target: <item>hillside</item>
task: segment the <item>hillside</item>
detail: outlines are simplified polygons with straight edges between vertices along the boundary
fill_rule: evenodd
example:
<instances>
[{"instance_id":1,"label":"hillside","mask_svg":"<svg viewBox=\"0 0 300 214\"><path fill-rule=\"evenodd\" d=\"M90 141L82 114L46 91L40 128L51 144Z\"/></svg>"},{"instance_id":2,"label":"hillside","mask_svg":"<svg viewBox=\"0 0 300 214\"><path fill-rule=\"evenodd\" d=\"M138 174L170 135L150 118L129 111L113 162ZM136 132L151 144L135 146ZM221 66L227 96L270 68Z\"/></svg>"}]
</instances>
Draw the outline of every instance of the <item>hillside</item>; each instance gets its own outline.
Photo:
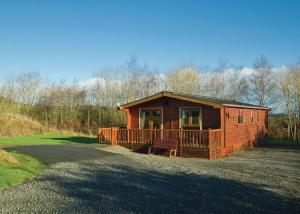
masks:
<instances>
[{"instance_id":1,"label":"hillside","mask_svg":"<svg viewBox=\"0 0 300 214\"><path fill-rule=\"evenodd\" d=\"M5 113L0 113L0 136L10 136L29 135L40 134L44 133L46 129L38 122L34 121L28 117L17 114Z\"/></svg>"},{"instance_id":2,"label":"hillside","mask_svg":"<svg viewBox=\"0 0 300 214\"><path fill-rule=\"evenodd\" d=\"M18 162L15 157L11 155L7 152L1 149L0 150L0 161L4 161L8 163L6 164L17 164Z\"/></svg>"}]
</instances>

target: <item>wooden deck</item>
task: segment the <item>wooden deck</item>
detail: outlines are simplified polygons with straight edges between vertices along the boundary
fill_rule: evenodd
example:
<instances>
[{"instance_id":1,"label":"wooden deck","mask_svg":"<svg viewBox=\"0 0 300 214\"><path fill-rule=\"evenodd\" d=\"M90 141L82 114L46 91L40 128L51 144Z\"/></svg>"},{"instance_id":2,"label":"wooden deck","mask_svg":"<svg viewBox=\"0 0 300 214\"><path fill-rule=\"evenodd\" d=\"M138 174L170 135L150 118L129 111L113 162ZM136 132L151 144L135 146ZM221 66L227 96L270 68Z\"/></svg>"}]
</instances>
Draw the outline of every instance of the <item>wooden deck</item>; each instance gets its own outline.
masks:
<instances>
[{"instance_id":1,"label":"wooden deck","mask_svg":"<svg viewBox=\"0 0 300 214\"><path fill-rule=\"evenodd\" d=\"M130 149L134 151L138 151L142 152L148 150L148 146L152 144L153 139L167 139L178 140L178 145L179 151L177 152L177 156L184 157L209 158L209 159L216 158L221 156L221 129L197 130L173 129L131 129L109 128L99 128L98 133L98 137L99 143L108 143L114 145L120 145Z\"/></svg>"}]
</instances>

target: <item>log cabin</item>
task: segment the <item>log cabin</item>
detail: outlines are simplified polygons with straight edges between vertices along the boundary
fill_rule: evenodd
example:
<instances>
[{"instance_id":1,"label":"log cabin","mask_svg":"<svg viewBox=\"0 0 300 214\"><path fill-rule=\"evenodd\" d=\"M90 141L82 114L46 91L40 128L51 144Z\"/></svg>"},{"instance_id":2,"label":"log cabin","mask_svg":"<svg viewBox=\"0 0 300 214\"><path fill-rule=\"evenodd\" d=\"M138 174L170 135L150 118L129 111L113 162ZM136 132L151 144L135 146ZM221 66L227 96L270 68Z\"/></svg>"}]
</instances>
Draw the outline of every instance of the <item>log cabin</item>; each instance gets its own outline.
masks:
<instances>
[{"instance_id":1,"label":"log cabin","mask_svg":"<svg viewBox=\"0 0 300 214\"><path fill-rule=\"evenodd\" d=\"M121 109L127 113L127 128L99 128L98 136L99 142L106 142L115 145L120 145L135 151L146 151L155 139L162 139L177 140L178 144L178 149L177 156L183 157L206 158L210 159L227 156L237 150L252 147L267 140L268 132L268 114L269 108L240 102L234 100L214 98L211 97L177 93L167 91L163 91L153 95L122 105Z\"/></svg>"}]
</instances>

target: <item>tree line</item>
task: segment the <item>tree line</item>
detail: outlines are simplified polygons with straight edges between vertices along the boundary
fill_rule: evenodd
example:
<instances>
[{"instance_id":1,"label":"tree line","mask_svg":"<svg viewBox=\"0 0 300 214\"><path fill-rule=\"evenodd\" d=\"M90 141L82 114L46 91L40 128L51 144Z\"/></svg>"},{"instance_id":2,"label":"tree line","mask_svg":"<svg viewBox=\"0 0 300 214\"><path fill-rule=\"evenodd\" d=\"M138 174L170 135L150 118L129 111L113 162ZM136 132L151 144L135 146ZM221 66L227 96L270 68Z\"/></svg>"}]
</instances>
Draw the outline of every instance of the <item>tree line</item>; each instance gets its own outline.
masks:
<instances>
[{"instance_id":1,"label":"tree line","mask_svg":"<svg viewBox=\"0 0 300 214\"><path fill-rule=\"evenodd\" d=\"M126 126L126 115L121 111L117 111L116 107L117 103L127 103L153 94L163 90L167 90L175 92L231 99L271 107L274 113L281 113L280 121L275 122L273 127L283 130L276 136L289 140L300 141L300 63L278 69L274 68L265 56L258 57L251 68L246 68L242 66L233 66L223 61L214 69L209 70L190 65L180 65L167 72L161 72L145 64L141 64L136 57L131 57L124 65L105 69L98 73L93 74L87 82L74 81L70 84L65 81L46 83L38 72L27 72L9 75L5 77L0 89L0 104L1 112L6 112L22 114L42 122L46 127L55 127L61 129L70 129L81 132L95 132L98 127Z\"/></svg>"}]
</instances>

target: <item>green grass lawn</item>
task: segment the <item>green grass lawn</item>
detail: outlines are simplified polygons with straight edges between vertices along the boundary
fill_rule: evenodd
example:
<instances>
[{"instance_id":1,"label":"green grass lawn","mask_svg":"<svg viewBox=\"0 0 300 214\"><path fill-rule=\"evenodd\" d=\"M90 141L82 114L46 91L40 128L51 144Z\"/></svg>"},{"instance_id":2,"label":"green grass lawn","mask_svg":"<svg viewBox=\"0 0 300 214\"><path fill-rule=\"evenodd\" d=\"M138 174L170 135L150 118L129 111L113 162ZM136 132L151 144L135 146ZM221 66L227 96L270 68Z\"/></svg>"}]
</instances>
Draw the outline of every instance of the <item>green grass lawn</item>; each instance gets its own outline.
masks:
<instances>
[{"instance_id":1,"label":"green grass lawn","mask_svg":"<svg viewBox=\"0 0 300 214\"><path fill-rule=\"evenodd\" d=\"M35 159L29 156L14 152L9 152L9 154L13 156L17 159L19 163L15 165L16 164L11 164L5 161L0 161L0 189L6 188L22 183L22 182L38 175L41 171L47 167L46 165Z\"/></svg>"},{"instance_id":2,"label":"green grass lawn","mask_svg":"<svg viewBox=\"0 0 300 214\"><path fill-rule=\"evenodd\" d=\"M53 135L42 135L28 136L8 137L0 137L0 148L3 147L11 146L24 145L28 145L47 144L59 144L80 143L88 144L93 143L97 143L97 142L96 138L80 136L57 135L56 135L52 134Z\"/></svg>"}]
</instances>

